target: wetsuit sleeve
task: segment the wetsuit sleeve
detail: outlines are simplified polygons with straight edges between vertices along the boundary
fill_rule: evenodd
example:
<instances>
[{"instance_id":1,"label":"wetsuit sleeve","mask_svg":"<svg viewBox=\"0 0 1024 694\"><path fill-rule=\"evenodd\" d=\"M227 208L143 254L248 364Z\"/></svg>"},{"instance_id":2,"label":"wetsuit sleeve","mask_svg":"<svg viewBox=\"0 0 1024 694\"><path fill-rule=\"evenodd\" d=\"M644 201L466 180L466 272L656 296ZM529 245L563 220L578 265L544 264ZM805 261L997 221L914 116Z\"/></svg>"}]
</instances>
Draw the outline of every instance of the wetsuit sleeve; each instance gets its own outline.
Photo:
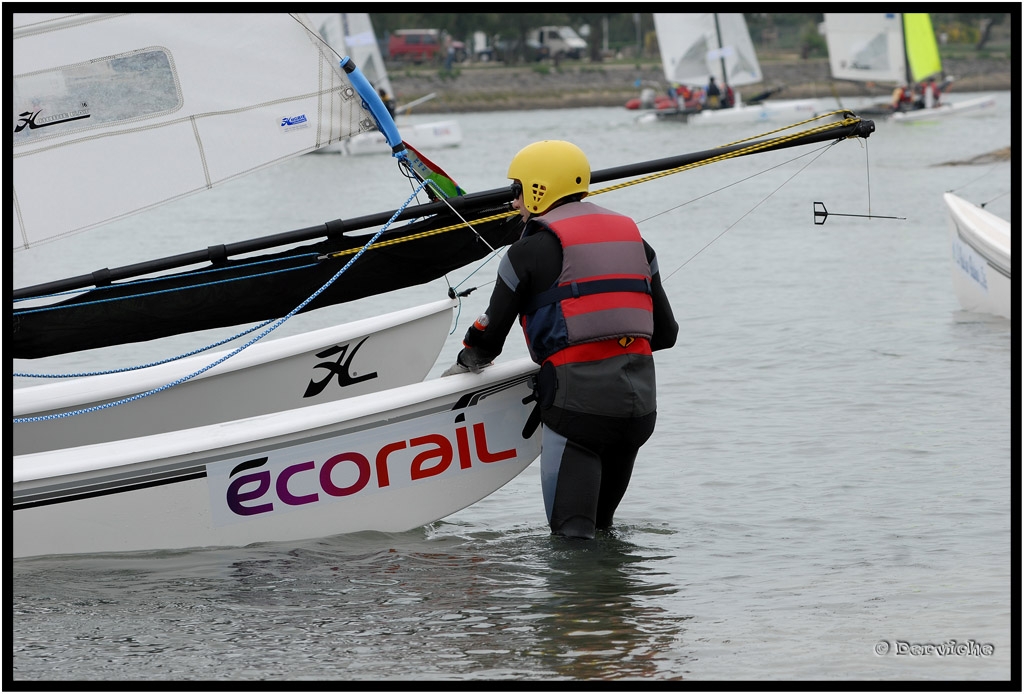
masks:
<instances>
[{"instance_id":1,"label":"wetsuit sleeve","mask_svg":"<svg viewBox=\"0 0 1024 694\"><path fill-rule=\"evenodd\" d=\"M678 332L678 324L674 316L671 305L662 284L656 255L652 247L645 241L644 243L648 261L652 272L652 290L654 329L651 344L652 352L673 347L676 341Z\"/></svg>"},{"instance_id":2,"label":"wetsuit sleeve","mask_svg":"<svg viewBox=\"0 0 1024 694\"><path fill-rule=\"evenodd\" d=\"M467 366L489 364L502 352L505 341L513 325L517 320L521 304L521 294L522 284L512 256L519 255L514 243L500 262L496 281L485 312L489 321L485 330L481 331L471 327L467 332L463 342L467 345L459 355L460 362Z\"/></svg>"}]
</instances>

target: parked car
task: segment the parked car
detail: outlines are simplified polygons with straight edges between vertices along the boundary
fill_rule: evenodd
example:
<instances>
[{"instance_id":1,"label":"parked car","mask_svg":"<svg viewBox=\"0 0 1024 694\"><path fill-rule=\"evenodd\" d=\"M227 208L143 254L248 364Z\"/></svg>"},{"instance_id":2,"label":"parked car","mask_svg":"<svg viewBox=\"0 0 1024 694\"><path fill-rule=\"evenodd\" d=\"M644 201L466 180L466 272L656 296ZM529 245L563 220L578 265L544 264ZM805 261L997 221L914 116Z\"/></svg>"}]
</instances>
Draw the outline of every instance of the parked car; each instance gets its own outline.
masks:
<instances>
[{"instance_id":1,"label":"parked car","mask_svg":"<svg viewBox=\"0 0 1024 694\"><path fill-rule=\"evenodd\" d=\"M388 42L388 55L391 60L402 61L410 61L417 64L424 62L439 62L445 58L445 47L442 34L438 29L401 29L393 32L390 36ZM466 48L464 42L458 41L452 41L452 46L455 52L454 58L455 62L461 62L466 59Z\"/></svg>"},{"instance_id":2,"label":"parked car","mask_svg":"<svg viewBox=\"0 0 1024 694\"><path fill-rule=\"evenodd\" d=\"M539 44L542 57L580 59L587 53L588 44L570 26L545 26L531 33L531 37Z\"/></svg>"},{"instance_id":3,"label":"parked car","mask_svg":"<svg viewBox=\"0 0 1024 694\"><path fill-rule=\"evenodd\" d=\"M441 49L440 32L436 29L399 29L390 34L388 45L388 55L390 59L400 61L407 60L417 63L432 61Z\"/></svg>"}]
</instances>

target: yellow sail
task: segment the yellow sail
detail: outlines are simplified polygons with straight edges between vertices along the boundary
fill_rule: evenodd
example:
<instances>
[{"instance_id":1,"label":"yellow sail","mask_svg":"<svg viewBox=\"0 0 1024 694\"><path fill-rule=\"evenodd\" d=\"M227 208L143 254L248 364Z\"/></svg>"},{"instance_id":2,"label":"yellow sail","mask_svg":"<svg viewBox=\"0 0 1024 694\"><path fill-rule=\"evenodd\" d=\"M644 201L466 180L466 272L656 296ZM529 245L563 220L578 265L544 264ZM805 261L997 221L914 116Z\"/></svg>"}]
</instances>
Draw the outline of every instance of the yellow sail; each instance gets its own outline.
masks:
<instances>
[{"instance_id":1,"label":"yellow sail","mask_svg":"<svg viewBox=\"0 0 1024 694\"><path fill-rule=\"evenodd\" d=\"M905 13L903 17L905 43L908 63L910 73L909 77L914 82L919 82L942 71L941 61L929 13Z\"/></svg>"}]
</instances>

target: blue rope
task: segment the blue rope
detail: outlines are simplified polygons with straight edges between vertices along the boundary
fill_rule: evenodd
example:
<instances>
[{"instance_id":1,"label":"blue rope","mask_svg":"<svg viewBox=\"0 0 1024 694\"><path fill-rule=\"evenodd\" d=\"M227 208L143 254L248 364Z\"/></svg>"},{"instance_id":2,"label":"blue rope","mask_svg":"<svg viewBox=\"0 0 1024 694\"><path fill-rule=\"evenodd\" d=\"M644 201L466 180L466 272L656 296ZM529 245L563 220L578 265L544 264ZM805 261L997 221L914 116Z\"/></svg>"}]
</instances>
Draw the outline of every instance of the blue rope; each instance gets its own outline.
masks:
<instances>
[{"instance_id":1,"label":"blue rope","mask_svg":"<svg viewBox=\"0 0 1024 694\"><path fill-rule=\"evenodd\" d=\"M397 217L412 201L426 183L425 180L385 224L331 279L287 315L280 319L272 326L248 342L203 368L163 386L119 400L83 409L36 417L14 418L13 423L28 423L54 420L97 411L129 403L173 387L204 373L242 351L258 341L277 328L315 299L343 274L394 222Z\"/></svg>"},{"instance_id":2,"label":"blue rope","mask_svg":"<svg viewBox=\"0 0 1024 694\"><path fill-rule=\"evenodd\" d=\"M169 357L165 359L147 364L133 366L103 371L72 374L45 374L17 373L11 374L15 377L58 379L73 378L79 378L98 375L106 375L116 373L128 372L168 363L198 354L213 348L232 341L257 330L271 323L273 318L243 331L235 335L211 344L177 356Z\"/></svg>"}]
</instances>

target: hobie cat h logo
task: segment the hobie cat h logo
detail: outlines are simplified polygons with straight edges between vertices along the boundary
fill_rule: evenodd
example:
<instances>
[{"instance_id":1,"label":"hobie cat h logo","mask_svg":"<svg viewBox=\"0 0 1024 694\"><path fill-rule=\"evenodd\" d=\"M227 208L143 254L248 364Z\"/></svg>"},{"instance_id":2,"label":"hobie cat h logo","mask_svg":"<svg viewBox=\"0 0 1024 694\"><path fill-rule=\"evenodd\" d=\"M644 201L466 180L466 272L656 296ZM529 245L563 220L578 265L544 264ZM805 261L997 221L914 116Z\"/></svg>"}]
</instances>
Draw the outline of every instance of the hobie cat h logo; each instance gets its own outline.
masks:
<instances>
[{"instance_id":1,"label":"hobie cat h logo","mask_svg":"<svg viewBox=\"0 0 1024 694\"><path fill-rule=\"evenodd\" d=\"M368 337L360 341L349 353L349 345L335 346L316 354L317 358L324 359L337 355L337 361L325 361L318 364L313 368L325 369L329 372L321 381L311 380L303 396L304 398L313 397L322 392L329 384L335 375L341 388L377 377L377 372L356 376L352 376L350 372L351 363L356 353Z\"/></svg>"},{"instance_id":2,"label":"hobie cat h logo","mask_svg":"<svg viewBox=\"0 0 1024 694\"><path fill-rule=\"evenodd\" d=\"M20 121L16 126L14 132L19 133L27 127L31 130L91 117L89 113L83 110L75 111L39 119L39 115L42 111L42 109L35 111L26 111L19 114Z\"/></svg>"}]
</instances>

